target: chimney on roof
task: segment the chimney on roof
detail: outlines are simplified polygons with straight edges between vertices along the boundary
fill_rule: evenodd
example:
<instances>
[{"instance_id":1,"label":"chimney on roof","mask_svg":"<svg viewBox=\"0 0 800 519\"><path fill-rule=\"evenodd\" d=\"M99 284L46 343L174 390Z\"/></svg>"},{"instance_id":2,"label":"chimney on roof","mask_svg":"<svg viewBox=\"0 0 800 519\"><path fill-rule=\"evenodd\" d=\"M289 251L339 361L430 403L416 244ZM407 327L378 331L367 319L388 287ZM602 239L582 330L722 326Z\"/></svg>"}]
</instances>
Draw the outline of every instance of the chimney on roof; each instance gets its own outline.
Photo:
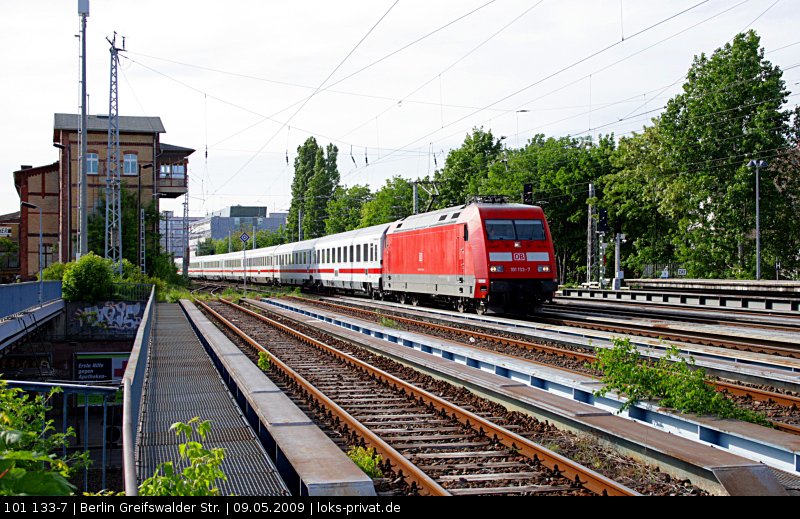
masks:
<instances>
[{"instance_id":1,"label":"chimney on roof","mask_svg":"<svg viewBox=\"0 0 800 519\"><path fill-rule=\"evenodd\" d=\"M31 165L21 165L20 168L20 170L25 170L32 169L33 166Z\"/></svg>"}]
</instances>

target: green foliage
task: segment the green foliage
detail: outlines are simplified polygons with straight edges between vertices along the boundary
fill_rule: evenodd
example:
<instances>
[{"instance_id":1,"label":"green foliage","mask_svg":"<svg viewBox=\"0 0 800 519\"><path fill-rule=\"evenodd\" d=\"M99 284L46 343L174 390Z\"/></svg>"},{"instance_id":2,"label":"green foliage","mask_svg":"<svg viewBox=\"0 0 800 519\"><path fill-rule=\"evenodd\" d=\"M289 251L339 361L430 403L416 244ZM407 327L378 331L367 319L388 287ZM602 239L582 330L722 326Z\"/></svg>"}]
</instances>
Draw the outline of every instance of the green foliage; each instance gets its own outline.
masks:
<instances>
[{"instance_id":1,"label":"green foliage","mask_svg":"<svg viewBox=\"0 0 800 519\"><path fill-rule=\"evenodd\" d=\"M384 476L380 467L382 461L382 457L376 453L374 449L368 449L358 446L351 446L347 453L348 457L365 473L372 478L380 478Z\"/></svg>"},{"instance_id":2,"label":"green foliage","mask_svg":"<svg viewBox=\"0 0 800 519\"><path fill-rule=\"evenodd\" d=\"M627 190L616 190L634 195L637 183L643 188L645 197L636 197L643 202L636 208L631 204L618 211L626 226L632 220L635 233L642 233L634 245L641 259L670 254L687 268L691 277L752 277L755 272L755 171L747 166L748 160L772 157L778 149L796 148L796 140L790 135L789 110L781 110L788 96L781 70L765 59L759 38L754 31L748 31L708 56L701 54L694 59L681 93L670 100L654 131L633 138L628 145L620 147L624 154L618 159L626 174L635 180ZM780 171L771 167L761 171L761 205L763 262L771 265L776 259L796 263L800 242L793 222L797 220L797 183L782 183ZM644 238L644 233L659 232L657 238ZM653 217L663 220L659 228L654 225Z\"/></svg>"},{"instance_id":3,"label":"green foliage","mask_svg":"<svg viewBox=\"0 0 800 519\"><path fill-rule=\"evenodd\" d=\"M678 349L672 346L668 349L666 355L654 363L650 363L640 358L637 348L627 339L613 339L613 347L598 349L596 362L593 367L602 371L603 388L594 393L598 396L603 396L613 390L628 398L621 410L628 409L641 400L659 400L659 405L676 409L683 412L717 415L722 418L734 418L764 425L769 425L769 421L763 415L739 408L723 394L715 390L706 377L705 370L696 367L694 359L690 356L688 361L680 355Z\"/></svg>"},{"instance_id":4,"label":"green foliage","mask_svg":"<svg viewBox=\"0 0 800 519\"><path fill-rule=\"evenodd\" d=\"M69 438L74 436L73 428L69 428L66 433L56 433L52 420L47 420L45 415L50 409L48 404L53 395L61 391L56 387L47 395L38 394L32 397L16 388L9 388L6 381L0 379L0 495L71 495L76 488L67 481L73 470L88 464L88 456L84 454L73 454L63 459L54 454L68 444Z\"/></svg>"},{"instance_id":5,"label":"green foliage","mask_svg":"<svg viewBox=\"0 0 800 519\"><path fill-rule=\"evenodd\" d=\"M54 263L43 269L42 274L43 280L48 281L62 281L66 268L67 264L61 263Z\"/></svg>"},{"instance_id":6,"label":"green foliage","mask_svg":"<svg viewBox=\"0 0 800 519\"><path fill-rule=\"evenodd\" d=\"M243 293L236 288L232 287L228 287L222 292L221 297L228 300L234 303L238 304L243 296Z\"/></svg>"},{"instance_id":7,"label":"green foliage","mask_svg":"<svg viewBox=\"0 0 800 519\"><path fill-rule=\"evenodd\" d=\"M362 209L365 203L372 199L372 194L368 186L355 185L349 188L339 186L335 190L331 199L328 203L328 217L325 222L325 233L329 235L348 231L359 228L361 221Z\"/></svg>"},{"instance_id":8,"label":"green foliage","mask_svg":"<svg viewBox=\"0 0 800 519\"><path fill-rule=\"evenodd\" d=\"M395 329L399 329L401 328L400 324L396 321L385 316L378 314L379 322L382 326Z\"/></svg>"},{"instance_id":9,"label":"green foliage","mask_svg":"<svg viewBox=\"0 0 800 519\"><path fill-rule=\"evenodd\" d=\"M332 197L340 179L336 164L338 148L330 143L327 147L327 153L323 153L322 148L318 148L315 159L314 173L309 180L304 194L303 229L303 235L304 239L316 238L324 235L328 216L328 202Z\"/></svg>"},{"instance_id":10,"label":"green foliage","mask_svg":"<svg viewBox=\"0 0 800 519\"><path fill-rule=\"evenodd\" d=\"M67 301L79 301L95 302L107 299L110 294L113 278L110 263L91 252L78 260L67 265L63 277L63 298Z\"/></svg>"},{"instance_id":11,"label":"green foliage","mask_svg":"<svg viewBox=\"0 0 800 519\"><path fill-rule=\"evenodd\" d=\"M498 160L503 149L502 142L494 137L491 131L485 131L481 128L474 128L472 134L467 135L461 147L451 151L448 155L444 168L435 173L434 180L439 182L440 197L438 204L441 208L464 204L469 196L481 194L488 194L481 190L482 185L488 176L490 164Z\"/></svg>"},{"instance_id":12,"label":"green foliage","mask_svg":"<svg viewBox=\"0 0 800 519\"><path fill-rule=\"evenodd\" d=\"M225 450L221 448L206 449L200 442L192 440L196 433L203 441L211 430L211 421L200 421L199 417L194 417L188 423L178 422L173 424L170 429L179 437L184 436L185 442L178 445L181 460L185 460L190 464L181 471L177 472L174 462L166 462L159 465L153 476L142 482L139 488L139 496L213 496L221 494L217 485L218 480L227 481L227 477L220 468L225 456Z\"/></svg>"},{"instance_id":13,"label":"green foliage","mask_svg":"<svg viewBox=\"0 0 800 519\"><path fill-rule=\"evenodd\" d=\"M411 182L399 176L395 176L391 179L387 180L384 186L376 192L374 197L363 205L360 227L367 227L382 224L403 218L412 214L413 210L413 188Z\"/></svg>"},{"instance_id":14,"label":"green foliage","mask_svg":"<svg viewBox=\"0 0 800 519\"><path fill-rule=\"evenodd\" d=\"M138 265L139 251L140 209L144 209L146 236L145 245L146 249L147 267L150 274L165 279L165 272L155 272L153 268L157 263L156 257L164 256L169 260L171 256L162 252L160 246L160 234L158 233L160 217L155 200L139 200L136 190L127 188L124 182L120 194L122 210L122 250L123 258ZM88 242L89 250L98 253L105 253L105 199L101 197L96 208L88 215Z\"/></svg>"},{"instance_id":15,"label":"green foliage","mask_svg":"<svg viewBox=\"0 0 800 519\"><path fill-rule=\"evenodd\" d=\"M305 212L306 193L309 181L314 174L317 156L317 152L321 150L314 137L309 137L302 145L297 147L297 155L294 161L294 175L291 188L292 196L291 205L287 217L287 229L290 236L296 237L297 233L299 216L300 212Z\"/></svg>"},{"instance_id":16,"label":"green foliage","mask_svg":"<svg viewBox=\"0 0 800 519\"><path fill-rule=\"evenodd\" d=\"M170 303L177 303L182 299L186 299L190 300L193 299L191 292L187 289L183 287L171 287L164 291L163 300Z\"/></svg>"},{"instance_id":17,"label":"green foliage","mask_svg":"<svg viewBox=\"0 0 800 519\"><path fill-rule=\"evenodd\" d=\"M267 372L271 369L271 358L268 352L259 351L257 365L262 371Z\"/></svg>"}]
</instances>

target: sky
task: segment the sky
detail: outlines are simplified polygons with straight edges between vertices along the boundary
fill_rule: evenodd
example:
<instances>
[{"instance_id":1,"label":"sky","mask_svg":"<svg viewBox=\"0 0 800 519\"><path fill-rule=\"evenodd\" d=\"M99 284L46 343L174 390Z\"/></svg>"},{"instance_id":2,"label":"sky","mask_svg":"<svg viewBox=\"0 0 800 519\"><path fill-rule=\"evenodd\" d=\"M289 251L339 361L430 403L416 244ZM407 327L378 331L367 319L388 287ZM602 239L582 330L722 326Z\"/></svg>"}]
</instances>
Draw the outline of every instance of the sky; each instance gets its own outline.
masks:
<instances>
[{"instance_id":1,"label":"sky","mask_svg":"<svg viewBox=\"0 0 800 519\"><path fill-rule=\"evenodd\" d=\"M342 185L368 184L374 191L395 174L412 180L432 173L475 127L484 127L514 149L536 134L586 136L613 133L619 138L641 129L678 92L695 55L711 53L750 27L759 33L768 60L783 68L791 106L797 105L800 79L800 6L796 0L423 0L318 1L230 0L226 2L199 0L92 0L87 32L89 114L108 114L110 35L125 36L119 76L119 115L160 117L166 129L161 141L198 150L189 157L189 208L194 217L231 205L266 205L272 212L289 208L295 149L312 135L320 145L337 144ZM54 113L80 113L79 22L76 0L3 0L0 27L3 114L0 189L0 214L20 209L11 174L23 164L37 166L57 161L57 150L51 146ZM161 201L161 209L180 210L181 199Z\"/></svg>"}]
</instances>

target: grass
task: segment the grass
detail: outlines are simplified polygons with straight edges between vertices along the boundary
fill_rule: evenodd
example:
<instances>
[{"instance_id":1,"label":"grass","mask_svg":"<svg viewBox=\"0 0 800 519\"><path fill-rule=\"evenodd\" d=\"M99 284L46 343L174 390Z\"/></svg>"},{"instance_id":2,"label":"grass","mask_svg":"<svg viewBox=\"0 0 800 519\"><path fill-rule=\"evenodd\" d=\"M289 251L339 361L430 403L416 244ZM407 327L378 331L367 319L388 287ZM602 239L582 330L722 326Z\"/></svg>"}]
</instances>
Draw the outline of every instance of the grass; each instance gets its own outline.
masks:
<instances>
[{"instance_id":1,"label":"grass","mask_svg":"<svg viewBox=\"0 0 800 519\"><path fill-rule=\"evenodd\" d=\"M374 449L367 449L363 447L351 446L347 453L348 457L365 473L372 478L379 478L384 477L379 465L382 463L382 458L380 455L376 454Z\"/></svg>"}]
</instances>

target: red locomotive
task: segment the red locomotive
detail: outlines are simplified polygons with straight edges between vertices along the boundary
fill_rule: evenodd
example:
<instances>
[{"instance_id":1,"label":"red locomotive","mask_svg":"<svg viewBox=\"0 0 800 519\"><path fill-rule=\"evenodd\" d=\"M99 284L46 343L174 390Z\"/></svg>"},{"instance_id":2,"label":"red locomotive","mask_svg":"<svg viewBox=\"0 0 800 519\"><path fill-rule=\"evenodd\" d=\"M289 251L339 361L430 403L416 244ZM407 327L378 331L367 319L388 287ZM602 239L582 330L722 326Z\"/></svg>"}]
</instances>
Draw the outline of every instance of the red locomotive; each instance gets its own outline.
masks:
<instances>
[{"instance_id":1,"label":"red locomotive","mask_svg":"<svg viewBox=\"0 0 800 519\"><path fill-rule=\"evenodd\" d=\"M478 197L468 205L411 216L390 225L387 232L383 258L383 290L404 302L416 303L425 298L444 300L462 312L473 309L481 314L488 310L529 313L551 299L557 288L555 260L551 234L541 207L505 203L503 196Z\"/></svg>"},{"instance_id":2,"label":"red locomotive","mask_svg":"<svg viewBox=\"0 0 800 519\"><path fill-rule=\"evenodd\" d=\"M190 277L239 281L245 277L254 282L366 293L376 298L392 298L404 303L418 304L425 301L441 302L461 311L530 313L552 298L558 286L552 237L541 207L508 203L500 196L477 197L469 204L411 216L391 223L301 242L247 251L245 266L241 253L196 257L190 259Z\"/></svg>"}]
</instances>

